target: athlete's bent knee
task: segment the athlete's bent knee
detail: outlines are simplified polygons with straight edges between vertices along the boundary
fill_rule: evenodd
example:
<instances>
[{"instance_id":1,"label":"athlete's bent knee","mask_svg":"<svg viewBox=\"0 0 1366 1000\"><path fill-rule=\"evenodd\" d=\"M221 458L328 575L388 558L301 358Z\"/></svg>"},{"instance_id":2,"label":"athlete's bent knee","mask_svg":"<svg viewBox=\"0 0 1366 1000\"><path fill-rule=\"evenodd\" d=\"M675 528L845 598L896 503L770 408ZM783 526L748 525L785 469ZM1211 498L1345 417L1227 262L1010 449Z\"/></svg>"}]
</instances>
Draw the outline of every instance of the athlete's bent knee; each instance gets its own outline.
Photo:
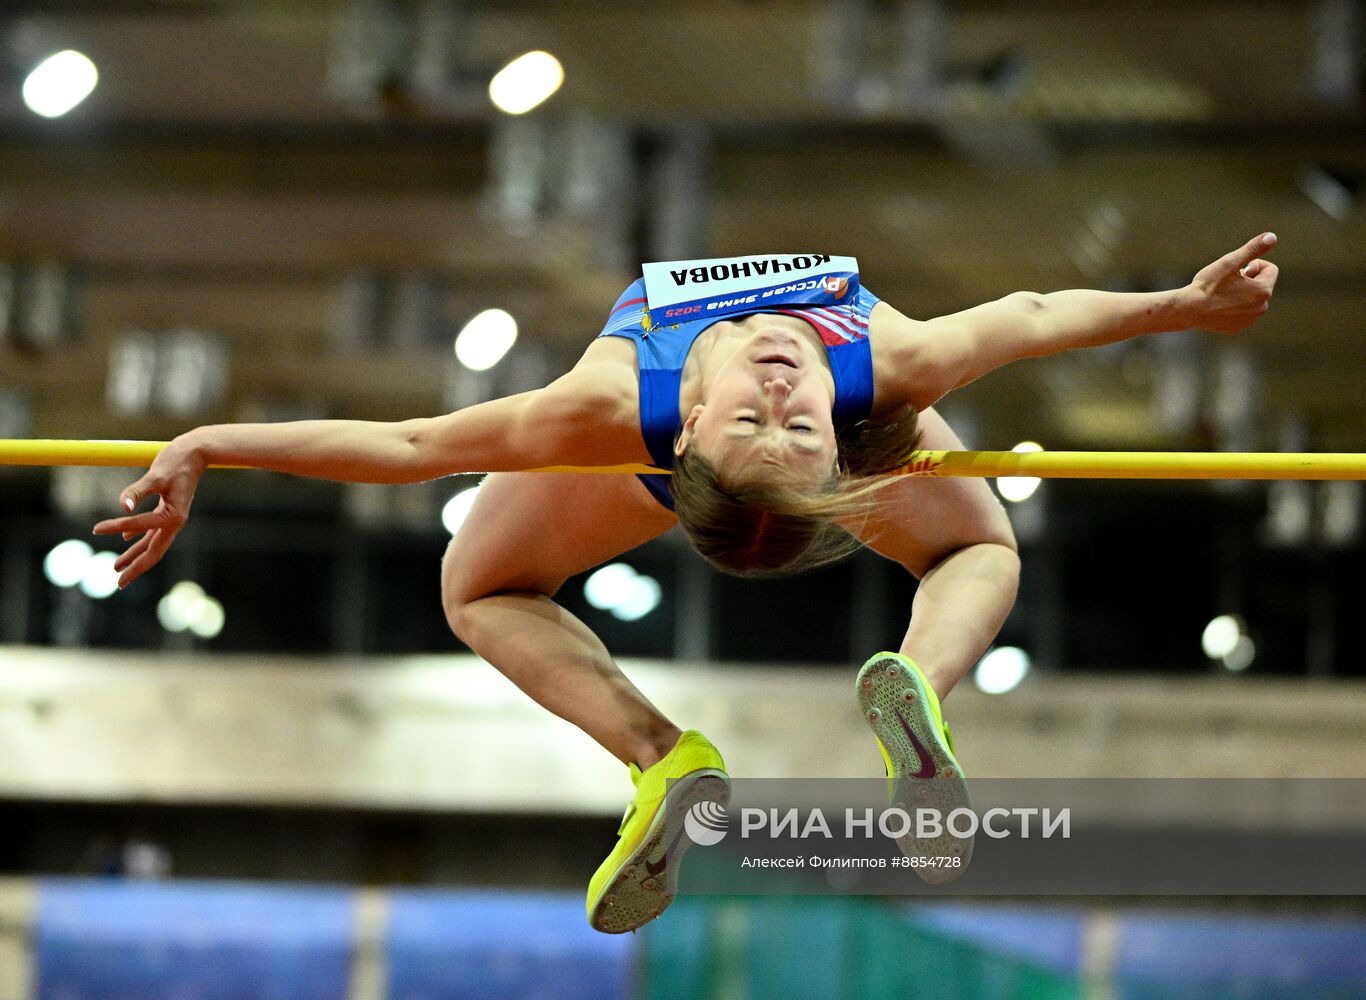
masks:
<instances>
[{"instance_id":1,"label":"athlete's bent knee","mask_svg":"<svg viewBox=\"0 0 1366 1000\"><path fill-rule=\"evenodd\" d=\"M553 595L563 581L553 581L511 578L502 573L490 572L488 566L476 567L454 555L454 544L448 549L443 560L441 586L443 609L449 625L456 636L467 645L473 645L481 614L481 602L488 598L512 593Z\"/></svg>"},{"instance_id":2,"label":"athlete's bent knee","mask_svg":"<svg viewBox=\"0 0 1366 1000\"><path fill-rule=\"evenodd\" d=\"M477 600L480 595L470 593L468 575L463 572L453 553L453 548L449 546L442 561L441 574L441 590L443 609L449 625L456 636L464 640L463 632L467 626L467 610L472 600Z\"/></svg>"}]
</instances>

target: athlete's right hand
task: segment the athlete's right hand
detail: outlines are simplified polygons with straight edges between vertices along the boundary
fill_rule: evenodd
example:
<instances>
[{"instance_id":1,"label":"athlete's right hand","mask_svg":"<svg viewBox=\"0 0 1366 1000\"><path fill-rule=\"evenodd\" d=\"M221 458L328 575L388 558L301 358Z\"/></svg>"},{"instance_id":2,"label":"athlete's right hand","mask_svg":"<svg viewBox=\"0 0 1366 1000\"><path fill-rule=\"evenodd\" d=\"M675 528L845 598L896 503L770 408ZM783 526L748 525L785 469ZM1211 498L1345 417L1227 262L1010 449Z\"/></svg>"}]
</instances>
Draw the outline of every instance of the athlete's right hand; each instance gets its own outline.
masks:
<instances>
[{"instance_id":1,"label":"athlete's right hand","mask_svg":"<svg viewBox=\"0 0 1366 1000\"><path fill-rule=\"evenodd\" d=\"M158 563L186 522L199 480L207 466L203 458L182 438L178 438L161 451L146 474L121 492L118 505L129 514L99 522L94 527L95 535L122 535L125 541L134 541L116 560L114 568L120 572L119 587L124 588ZM143 500L155 494L160 500L152 511L132 513Z\"/></svg>"},{"instance_id":2,"label":"athlete's right hand","mask_svg":"<svg viewBox=\"0 0 1366 1000\"><path fill-rule=\"evenodd\" d=\"M1277 244L1274 233L1264 233L1243 246L1225 255L1202 269L1187 288L1193 293L1194 313L1189 320L1189 326L1229 335L1239 334L1267 311L1278 276L1278 266L1261 258Z\"/></svg>"}]
</instances>

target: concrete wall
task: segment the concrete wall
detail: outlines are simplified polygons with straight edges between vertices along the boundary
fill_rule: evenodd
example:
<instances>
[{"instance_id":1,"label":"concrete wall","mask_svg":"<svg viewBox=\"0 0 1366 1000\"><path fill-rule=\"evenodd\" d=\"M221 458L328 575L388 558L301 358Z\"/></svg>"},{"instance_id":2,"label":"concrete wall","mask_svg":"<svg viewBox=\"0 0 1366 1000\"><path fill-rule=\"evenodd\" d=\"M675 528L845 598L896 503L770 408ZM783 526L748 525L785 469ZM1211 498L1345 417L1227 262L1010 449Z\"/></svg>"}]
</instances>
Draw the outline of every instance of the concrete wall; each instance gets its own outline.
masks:
<instances>
[{"instance_id":1,"label":"concrete wall","mask_svg":"<svg viewBox=\"0 0 1366 1000\"><path fill-rule=\"evenodd\" d=\"M468 656L336 660L53 650L0 646L0 797L282 804L617 814L629 789L621 766L575 729L538 708L488 665ZM1036 676L1006 696L986 696L966 684L946 703L962 762L972 777L1366 777L1366 685L1215 676L1209 678ZM854 703L851 669L814 670L623 661L626 672L679 724L703 729L724 752L733 775L747 777L873 777L881 774L880 758Z\"/></svg>"}]
</instances>

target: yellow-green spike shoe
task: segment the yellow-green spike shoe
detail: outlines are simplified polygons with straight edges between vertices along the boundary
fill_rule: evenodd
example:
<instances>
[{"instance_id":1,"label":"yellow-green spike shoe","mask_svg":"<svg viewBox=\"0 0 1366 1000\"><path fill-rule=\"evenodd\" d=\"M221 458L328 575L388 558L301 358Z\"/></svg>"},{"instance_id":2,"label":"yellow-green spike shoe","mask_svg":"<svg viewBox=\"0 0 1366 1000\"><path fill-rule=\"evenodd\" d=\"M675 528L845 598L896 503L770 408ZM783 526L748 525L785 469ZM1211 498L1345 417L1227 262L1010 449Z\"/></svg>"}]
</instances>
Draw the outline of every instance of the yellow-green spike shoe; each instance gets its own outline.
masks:
<instances>
[{"instance_id":1,"label":"yellow-green spike shoe","mask_svg":"<svg viewBox=\"0 0 1366 1000\"><path fill-rule=\"evenodd\" d=\"M868 660L857 675L856 688L859 705L883 756L892 802L909 813L913 823L909 832L897 841L903 852L915 861L914 870L925 881L933 885L951 881L963 873L971 858L973 838L958 838L948 831L946 821L952 810L972 807L964 775L956 759L948 726L944 721L938 697L918 666L909 658L899 653L880 652ZM916 837L917 809L933 809L944 826L939 836Z\"/></svg>"},{"instance_id":2,"label":"yellow-green spike shoe","mask_svg":"<svg viewBox=\"0 0 1366 1000\"><path fill-rule=\"evenodd\" d=\"M659 916L672 901L669 875L675 873L685 851L693 843L684 832L683 817L694 803L709 801L725 806L729 800L729 781L721 755L699 731L684 731L671 752L643 772L634 764L628 765L637 792L623 819L616 846L591 879L587 897L587 913L592 928L608 933L630 932Z\"/></svg>"}]
</instances>

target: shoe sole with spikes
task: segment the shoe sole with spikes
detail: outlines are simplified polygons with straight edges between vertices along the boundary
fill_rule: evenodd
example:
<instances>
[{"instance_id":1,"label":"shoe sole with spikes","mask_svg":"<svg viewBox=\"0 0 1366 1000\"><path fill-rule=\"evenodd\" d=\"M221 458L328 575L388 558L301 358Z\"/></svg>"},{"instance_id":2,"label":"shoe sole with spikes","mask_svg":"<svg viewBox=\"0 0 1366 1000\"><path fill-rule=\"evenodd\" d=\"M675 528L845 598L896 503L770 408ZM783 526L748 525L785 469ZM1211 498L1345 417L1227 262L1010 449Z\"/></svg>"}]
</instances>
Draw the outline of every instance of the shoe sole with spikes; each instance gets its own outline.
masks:
<instances>
[{"instance_id":1,"label":"shoe sole with spikes","mask_svg":"<svg viewBox=\"0 0 1366 1000\"><path fill-rule=\"evenodd\" d=\"M592 928L605 933L623 933L635 930L661 915L674 899L672 891L683 856L693 842L685 833L684 817L694 804L711 801L725 807L729 801L729 778L723 770L703 769L689 773L672 784L654 816L640 844L622 860L601 891L589 913Z\"/></svg>"},{"instance_id":2,"label":"shoe sole with spikes","mask_svg":"<svg viewBox=\"0 0 1366 1000\"><path fill-rule=\"evenodd\" d=\"M919 669L900 654L881 653L869 660L860 671L856 683L859 706L882 751L888 771L890 798L894 805L906 810L912 821L910 832L896 841L903 852L914 861L913 870L928 884L942 884L960 877L972 858L973 837L959 838L948 831L947 818L956 809L971 808L971 801L961 768L945 740L932 707L934 696ZM917 838L916 818L918 809L933 809L942 823L942 832L937 836Z\"/></svg>"}]
</instances>

